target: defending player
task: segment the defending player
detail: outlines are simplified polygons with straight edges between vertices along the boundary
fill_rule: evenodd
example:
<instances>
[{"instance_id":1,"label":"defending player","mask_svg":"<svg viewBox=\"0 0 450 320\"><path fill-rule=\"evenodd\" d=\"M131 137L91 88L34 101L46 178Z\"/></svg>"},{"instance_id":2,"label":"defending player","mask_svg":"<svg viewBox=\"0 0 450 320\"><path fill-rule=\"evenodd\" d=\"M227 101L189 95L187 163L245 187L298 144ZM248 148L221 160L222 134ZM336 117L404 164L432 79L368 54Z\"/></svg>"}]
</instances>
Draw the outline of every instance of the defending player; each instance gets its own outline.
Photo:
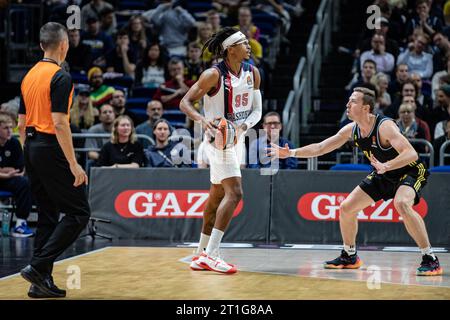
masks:
<instances>
[{"instance_id":1,"label":"defending player","mask_svg":"<svg viewBox=\"0 0 450 320\"><path fill-rule=\"evenodd\" d=\"M291 157L316 157L330 152L340 147L350 139L362 150L371 163L375 170L355 188L340 206L340 226L344 244L344 249L339 257L333 260L325 262L325 268L337 268L356 269L361 266L362 262L357 255L355 244L358 224L357 219L357 213L380 199L386 200L394 198L394 206L403 219L407 231L420 248L422 255L422 261L420 266L417 270L417 275L433 276L442 274L442 269L437 258L432 251L423 219L412 207L419 202L421 189L425 186L429 174L424 164L419 158L417 153L409 142L400 132L394 121L389 118L372 114L375 103L375 95L373 91L365 88L355 88L347 104L347 115L353 122L345 126L335 135L319 143L309 145L301 148L290 150L287 145L283 148L273 145L268 150L270 156L282 158Z\"/></svg>"}]
</instances>

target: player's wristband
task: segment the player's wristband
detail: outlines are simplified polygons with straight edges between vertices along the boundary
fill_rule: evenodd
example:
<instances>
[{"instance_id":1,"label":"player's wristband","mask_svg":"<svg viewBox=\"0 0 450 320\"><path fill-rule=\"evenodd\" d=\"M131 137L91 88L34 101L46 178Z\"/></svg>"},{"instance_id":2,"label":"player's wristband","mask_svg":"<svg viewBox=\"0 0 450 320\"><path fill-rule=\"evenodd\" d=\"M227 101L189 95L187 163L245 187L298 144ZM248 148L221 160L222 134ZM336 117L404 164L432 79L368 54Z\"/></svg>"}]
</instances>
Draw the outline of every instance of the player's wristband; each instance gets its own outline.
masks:
<instances>
[{"instance_id":1,"label":"player's wristband","mask_svg":"<svg viewBox=\"0 0 450 320\"><path fill-rule=\"evenodd\" d=\"M296 149L291 150L289 152L289 156L292 157L296 157Z\"/></svg>"}]
</instances>

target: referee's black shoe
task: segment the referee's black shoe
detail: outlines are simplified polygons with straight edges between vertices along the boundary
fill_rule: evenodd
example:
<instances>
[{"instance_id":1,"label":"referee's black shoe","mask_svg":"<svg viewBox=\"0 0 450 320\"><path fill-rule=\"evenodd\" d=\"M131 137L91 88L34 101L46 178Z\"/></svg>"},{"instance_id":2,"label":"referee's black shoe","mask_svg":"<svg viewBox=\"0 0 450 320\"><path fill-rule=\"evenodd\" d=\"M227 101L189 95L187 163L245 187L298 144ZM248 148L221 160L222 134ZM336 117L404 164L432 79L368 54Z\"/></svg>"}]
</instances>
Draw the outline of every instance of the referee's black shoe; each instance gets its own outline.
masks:
<instances>
[{"instance_id":1,"label":"referee's black shoe","mask_svg":"<svg viewBox=\"0 0 450 320\"><path fill-rule=\"evenodd\" d=\"M66 292L63 290L61 290L54 285L52 277L48 275L44 275L40 273L29 264L28 266L21 270L20 274L24 279L28 281L37 288L40 292L42 298L44 294L46 298L61 298L66 296ZM33 293L37 293L33 289Z\"/></svg>"},{"instance_id":2,"label":"referee's black shoe","mask_svg":"<svg viewBox=\"0 0 450 320\"><path fill-rule=\"evenodd\" d=\"M28 297L33 298L39 299L46 298L55 298L53 297L55 296L46 294L39 289L38 287L33 284L30 287L28 294ZM66 296L66 291L61 289L60 289L53 284L54 290L60 292L63 298L64 297ZM53 283L53 279L51 279L52 284Z\"/></svg>"}]
</instances>

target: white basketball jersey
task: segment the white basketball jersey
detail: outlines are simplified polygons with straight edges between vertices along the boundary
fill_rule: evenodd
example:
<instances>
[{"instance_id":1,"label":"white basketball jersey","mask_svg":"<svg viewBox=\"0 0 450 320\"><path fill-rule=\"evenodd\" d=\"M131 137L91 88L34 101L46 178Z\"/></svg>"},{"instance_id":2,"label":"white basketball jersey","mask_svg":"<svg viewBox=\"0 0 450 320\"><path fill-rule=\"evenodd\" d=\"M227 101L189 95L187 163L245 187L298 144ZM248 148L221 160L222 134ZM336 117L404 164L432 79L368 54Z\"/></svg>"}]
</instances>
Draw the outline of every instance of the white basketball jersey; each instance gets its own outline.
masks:
<instances>
[{"instance_id":1,"label":"white basketball jersey","mask_svg":"<svg viewBox=\"0 0 450 320\"><path fill-rule=\"evenodd\" d=\"M204 109L205 117L209 120L219 117L224 117L236 124L239 125L245 121L252 110L254 82L253 66L245 62L241 64L241 68L239 74L235 75L227 65L225 61L223 61L213 66L219 71L220 75L219 81L217 87L211 92L204 96Z\"/></svg>"}]
</instances>

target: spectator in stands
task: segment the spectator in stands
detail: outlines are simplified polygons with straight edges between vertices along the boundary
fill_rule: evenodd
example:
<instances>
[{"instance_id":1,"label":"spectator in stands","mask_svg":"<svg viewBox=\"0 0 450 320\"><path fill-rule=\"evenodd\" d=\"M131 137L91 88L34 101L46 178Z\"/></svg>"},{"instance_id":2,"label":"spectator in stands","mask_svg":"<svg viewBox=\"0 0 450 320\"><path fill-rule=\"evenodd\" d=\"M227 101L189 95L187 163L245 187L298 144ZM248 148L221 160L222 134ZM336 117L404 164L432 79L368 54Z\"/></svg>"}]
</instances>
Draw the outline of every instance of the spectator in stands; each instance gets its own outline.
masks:
<instances>
[{"instance_id":1,"label":"spectator in stands","mask_svg":"<svg viewBox=\"0 0 450 320\"><path fill-rule=\"evenodd\" d=\"M112 37L108 35L104 32L100 30L100 25L99 21L97 17L91 17L87 19L87 31L83 31L81 37L82 43L91 47L92 53L93 65L104 67L106 63L105 56L110 51L114 48L114 43Z\"/></svg>"},{"instance_id":2,"label":"spectator in stands","mask_svg":"<svg viewBox=\"0 0 450 320\"><path fill-rule=\"evenodd\" d=\"M369 59L375 61L378 73L379 72L390 74L393 70L395 65L395 61L394 56L390 53L386 51L385 43L385 39L383 35L377 34L373 34L371 43L372 47L372 50L363 52L360 59L361 63L361 70L365 61Z\"/></svg>"},{"instance_id":3,"label":"spectator in stands","mask_svg":"<svg viewBox=\"0 0 450 320\"><path fill-rule=\"evenodd\" d=\"M416 86L417 90L416 100L421 107L422 105L422 112L424 112L424 114L419 114L422 118L426 119L433 108L433 102L430 96L428 95L424 95L423 92L423 82L419 74L413 72L410 74L410 78Z\"/></svg>"},{"instance_id":4,"label":"spectator in stands","mask_svg":"<svg viewBox=\"0 0 450 320\"><path fill-rule=\"evenodd\" d=\"M168 66L169 72L171 79L163 83L158 89L153 97L153 100L158 100L162 102L165 109L178 109L181 99L189 89L195 82L184 78L184 64L179 58L173 58L169 61Z\"/></svg>"},{"instance_id":5,"label":"spectator in stands","mask_svg":"<svg viewBox=\"0 0 450 320\"><path fill-rule=\"evenodd\" d=\"M408 49L399 55L397 63L398 64L404 63L408 65L408 69L410 73L414 72L419 74L422 79L430 79L433 73L433 57L431 54L424 51L428 45L428 36L424 35L418 35L414 41L408 45Z\"/></svg>"},{"instance_id":6,"label":"spectator in stands","mask_svg":"<svg viewBox=\"0 0 450 320\"><path fill-rule=\"evenodd\" d=\"M373 35L380 35L384 36L385 44L385 51L392 54L395 59L399 54L399 45L397 41L389 37L388 35L390 28L389 20L383 17L382 17L374 23L380 23L380 28L375 28L373 33L371 37L364 39L359 47L357 55L361 52L367 51L372 49L372 41Z\"/></svg>"},{"instance_id":7,"label":"spectator in stands","mask_svg":"<svg viewBox=\"0 0 450 320\"><path fill-rule=\"evenodd\" d=\"M114 110L116 117L126 114L126 98L125 93L123 90L117 89L113 92L110 103Z\"/></svg>"},{"instance_id":8,"label":"spectator in stands","mask_svg":"<svg viewBox=\"0 0 450 320\"><path fill-rule=\"evenodd\" d=\"M428 123L422 119L417 116L417 108L416 99L412 96L404 96L402 100L401 104L407 104L412 106L415 114L415 120L419 126L423 129L425 136L426 140L431 142L431 132Z\"/></svg>"},{"instance_id":9,"label":"spectator in stands","mask_svg":"<svg viewBox=\"0 0 450 320\"><path fill-rule=\"evenodd\" d=\"M252 23L252 16L251 11L249 7L239 7L239 14L238 18L239 24L234 27L238 29L247 37L250 46L252 55L251 56L254 65L259 66L261 62L263 56L263 52L261 44L259 43L260 33L259 28Z\"/></svg>"},{"instance_id":10,"label":"spectator in stands","mask_svg":"<svg viewBox=\"0 0 450 320\"><path fill-rule=\"evenodd\" d=\"M133 51L130 48L130 42L128 34L126 30L122 30L117 33L116 38L116 48L105 55L106 61L107 72L112 72L121 73L130 77L134 78L134 74L136 67L137 58Z\"/></svg>"},{"instance_id":11,"label":"spectator in stands","mask_svg":"<svg viewBox=\"0 0 450 320\"><path fill-rule=\"evenodd\" d=\"M146 151L146 156L148 160L148 167L187 167L186 163L181 163L177 157L181 153L186 152L182 144L177 142L173 142L169 140L171 134L170 125L168 121L164 119L158 119L154 124L153 128L153 132L155 139L156 144L149 147Z\"/></svg>"},{"instance_id":12,"label":"spectator in stands","mask_svg":"<svg viewBox=\"0 0 450 320\"><path fill-rule=\"evenodd\" d=\"M143 58L141 62L136 66L135 87L142 86L149 88L157 88L165 82L165 55L162 51L163 48L157 43L151 43L144 51Z\"/></svg>"},{"instance_id":13,"label":"spectator in stands","mask_svg":"<svg viewBox=\"0 0 450 320\"><path fill-rule=\"evenodd\" d=\"M419 117L423 118L428 113L424 109L422 105L417 102L418 90L415 83L410 79L409 79L403 83L401 89L401 95L395 98L394 102L392 103L390 107L385 110L385 115L392 118L396 118L398 115L399 106L401 105L402 101L405 96L411 96L415 98L417 108L416 113Z\"/></svg>"},{"instance_id":14,"label":"spectator in stands","mask_svg":"<svg viewBox=\"0 0 450 320\"><path fill-rule=\"evenodd\" d=\"M124 114L114 120L111 136L111 140L104 144L100 152L100 156L98 160L98 165L103 167L124 168L137 168L145 166L146 161L142 145L137 140L135 130L132 119Z\"/></svg>"},{"instance_id":15,"label":"spectator in stands","mask_svg":"<svg viewBox=\"0 0 450 320\"><path fill-rule=\"evenodd\" d=\"M440 87L444 84L443 77L448 76L450 73L450 58L447 58L446 67L446 69L441 71L436 72L433 76L432 81L432 100L436 100L436 94Z\"/></svg>"},{"instance_id":16,"label":"spectator in stands","mask_svg":"<svg viewBox=\"0 0 450 320\"><path fill-rule=\"evenodd\" d=\"M103 74L102 70L98 67L94 67L89 70L88 75L88 79L91 89L90 98L94 107L99 107L105 103L109 102L115 89L112 87L103 84Z\"/></svg>"},{"instance_id":17,"label":"spectator in stands","mask_svg":"<svg viewBox=\"0 0 450 320\"><path fill-rule=\"evenodd\" d=\"M174 2L170 0L163 0L161 4L156 9L152 16L151 20L157 29L159 28L160 41L161 45L167 48L170 55L185 56L186 52L186 48L185 44L187 40L188 31L195 26L195 20L189 12L184 9L179 5L173 6Z\"/></svg>"},{"instance_id":18,"label":"spectator in stands","mask_svg":"<svg viewBox=\"0 0 450 320\"><path fill-rule=\"evenodd\" d=\"M402 85L405 81L409 79L409 69L407 64L402 63L398 64L397 64L396 68L395 79L390 81L388 89L388 93L390 94L392 100L393 100L401 95L401 89Z\"/></svg>"},{"instance_id":19,"label":"spectator in stands","mask_svg":"<svg viewBox=\"0 0 450 320\"><path fill-rule=\"evenodd\" d=\"M288 11L284 7L284 1L278 1L270 0L268 1L260 1L256 6L257 9L270 15L278 18L281 23L280 31L282 36L281 41L289 43L289 40L284 37L289 32L291 24L291 17Z\"/></svg>"},{"instance_id":20,"label":"spectator in stands","mask_svg":"<svg viewBox=\"0 0 450 320\"><path fill-rule=\"evenodd\" d=\"M75 126L83 132L86 131L97 122L99 114L98 109L93 107L92 103L89 96L89 89L84 87L79 90L78 96L76 97L73 105L70 110L70 123Z\"/></svg>"},{"instance_id":21,"label":"spectator in stands","mask_svg":"<svg viewBox=\"0 0 450 320\"><path fill-rule=\"evenodd\" d=\"M445 85L441 87L441 89L445 97L441 106L436 107L433 111L433 115L432 118L435 125L434 130L434 139L438 138L444 134L445 122L450 120L450 85Z\"/></svg>"},{"instance_id":22,"label":"spectator in stands","mask_svg":"<svg viewBox=\"0 0 450 320\"><path fill-rule=\"evenodd\" d=\"M76 72L84 74L88 71L92 63L92 56L91 47L87 45L80 42L80 31L77 29L72 29L68 31L69 41L69 49L67 54L66 61L69 65L71 72Z\"/></svg>"},{"instance_id":23,"label":"spectator in stands","mask_svg":"<svg viewBox=\"0 0 450 320\"><path fill-rule=\"evenodd\" d=\"M374 108L374 114L379 114L383 115L385 110L391 105L392 101L390 96L387 90L389 84L389 80L387 75L381 72L378 72L373 79L372 83L375 85L377 93L377 100L376 104Z\"/></svg>"},{"instance_id":24,"label":"spectator in stands","mask_svg":"<svg viewBox=\"0 0 450 320\"><path fill-rule=\"evenodd\" d=\"M147 46L149 37L148 37L143 18L142 16L132 16L129 21L128 28L127 27L128 34L130 41L130 47L132 51L135 55L138 61L142 59L143 54L144 50Z\"/></svg>"},{"instance_id":25,"label":"spectator in stands","mask_svg":"<svg viewBox=\"0 0 450 320\"><path fill-rule=\"evenodd\" d=\"M201 73L206 69L206 65L203 61L201 57L202 57L202 48L198 42L191 42L188 46L187 57L185 61L185 68L184 72L185 78L193 81L197 81Z\"/></svg>"},{"instance_id":26,"label":"spectator in stands","mask_svg":"<svg viewBox=\"0 0 450 320\"><path fill-rule=\"evenodd\" d=\"M376 62L370 59L368 59L363 62L362 67L361 74L357 82L351 85L351 86L350 90L353 91L353 88L362 86L364 84L370 83L372 79L375 75L377 73L377 69Z\"/></svg>"},{"instance_id":27,"label":"spectator in stands","mask_svg":"<svg viewBox=\"0 0 450 320\"><path fill-rule=\"evenodd\" d=\"M163 117L164 111L163 106L161 102L157 100L153 100L147 103L147 110L148 120L142 123L136 127L136 133L146 135L153 139L155 139L153 132L153 129L155 122ZM149 142L146 140L140 140L145 150L149 146ZM173 129L169 122L170 133L174 131L174 127Z\"/></svg>"},{"instance_id":28,"label":"spectator in stands","mask_svg":"<svg viewBox=\"0 0 450 320\"><path fill-rule=\"evenodd\" d=\"M34 235L31 229L28 227L27 222L32 206L32 199L31 188L28 179L24 175L24 157L21 144L18 139L12 136L13 126L13 120L9 114L4 112L0 112L0 189L4 191L8 191L12 193L16 204L16 214L17 220L12 235L15 237L30 237Z\"/></svg>"},{"instance_id":29,"label":"spectator in stands","mask_svg":"<svg viewBox=\"0 0 450 320\"><path fill-rule=\"evenodd\" d=\"M99 134L106 133L110 134L112 131L112 125L115 119L115 115L114 110L112 106L108 104L103 104L100 109L100 113L99 117L100 123L94 125L86 132L92 134ZM91 148L101 150L102 146L110 140L109 138L87 138L85 144L85 148ZM97 161L99 157L100 153L97 151L88 151L88 159L95 161Z\"/></svg>"},{"instance_id":30,"label":"spectator in stands","mask_svg":"<svg viewBox=\"0 0 450 320\"><path fill-rule=\"evenodd\" d=\"M203 48L208 39L212 38L213 32L213 28L211 24L209 23L200 22L199 24L198 22L197 43L198 41L200 47ZM211 65L213 57L213 54L207 49L209 48L205 48L202 55L203 62L207 65Z\"/></svg>"},{"instance_id":31,"label":"spectator in stands","mask_svg":"<svg viewBox=\"0 0 450 320\"><path fill-rule=\"evenodd\" d=\"M447 68L447 61L450 54L450 42L447 37L440 33L435 33L432 38L434 46L433 47L433 68L434 72L442 71Z\"/></svg>"},{"instance_id":32,"label":"spectator in stands","mask_svg":"<svg viewBox=\"0 0 450 320\"><path fill-rule=\"evenodd\" d=\"M90 18L94 17L100 20L101 14L105 9L112 10L114 13L114 7L109 3L103 0L93 0L88 3L82 7L81 11L82 25L82 29L87 31L89 22L87 20ZM113 20L112 24L113 28L116 28L117 26L115 15L113 15Z\"/></svg>"},{"instance_id":33,"label":"spectator in stands","mask_svg":"<svg viewBox=\"0 0 450 320\"><path fill-rule=\"evenodd\" d=\"M283 0L285 1L280 1L280 2L283 6L289 13L291 16L296 17L300 17L303 12L304 12L304 8L302 6L302 1L304 0Z\"/></svg>"},{"instance_id":34,"label":"spectator in stands","mask_svg":"<svg viewBox=\"0 0 450 320\"><path fill-rule=\"evenodd\" d=\"M430 9L429 0L416 0L416 12L415 14L408 23L407 30L407 36L410 36L413 32L417 28L421 29L423 33L427 34L430 36L437 32L441 31L443 27L443 22L436 16L430 14Z\"/></svg>"},{"instance_id":35,"label":"spectator in stands","mask_svg":"<svg viewBox=\"0 0 450 320\"><path fill-rule=\"evenodd\" d=\"M399 106L398 120L396 121L401 133L408 139L425 139L425 134L423 130L417 123L415 120L415 116L413 107L408 104L403 104ZM424 152L425 150L424 146L420 144L413 144L414 148L419 152Z\"/></svg>"},{"instance_id":36,"label":"spectator in stands","mask_svg":"<svg viewBox=\"0 0 450 320\"><path fill-rule=\"evenodd\" d=\"M450 121L445 121L444 120L443 125L444 134L436 138L433 144L435 155L435 165L441 165L439 162L440 160L440 149L443 144L448 141L450 141ZM446 153L450 153L450 145L449 143L445 149L444 147L444 152ZM442 165L449 165L449 158L444 158L444 162Z\"/></svg>"},{"instance_id":37,"label":"spectator in stands","mask_svg":"<svg viewBox=\"0 0 450 320\"><path fill-rule=\"evenodd\" d=\"M257 26L252 23L252 15L251 10L249 7L243 6L239 8L238 15L238 25L234 26L242 32L247 35L247 39L254 39L258 41L260 36L260 30Z\"/></svg>"},{"instance_id":38,"label":"spectator in stands","mask_svg":"<svg viewBox=\"0 0 450 320\"><path fill-rule=\"evenodd\" d=\"M270 159L267 155L266 148L270 147L270 143L276 143L281 146L289 145L290 149L294 148L293 144L288 140L280 135L281 134L282 126L280 115L276 112L268 112L263 119L263 124L264 134L260 137L252 141L249 148L249 155L248 168L263 168L274 167L281 169L296 169L298 165L298 162L296 158L277 159L272 164Z\"/></svg>"},{"instance_id":39,"label":"spectator in stands","mask_svg":"<svg viewBox=\"0 0 450 320\"><path fill-rule=\"evenodd\" d=\"M222 29L221 23L221 19L220 15L217 10L213 9L207 12L206 21L208 23L212 26L212 33L215 33Z\"/></svg>"},{"instance_id":40,"label":"spectator in stands","mask_svg":"<svg viewBox=\"0 0 450 320\"><path fill-rule=\"evenodd\" d=\"M117 31L117 26L115 23L116 20L115 13L114 9L110 8L106 8L101 11L99 15L101 26L101 31L105 32L108 36L114 37Z\"/></svg>"},{"instance_id":41,"label":"spectator in stands","mask_svg":"<svg viewBox=\"0 0 450 320\"><path fill-rule=\"evenodd\" d=\"M5 111L14 115L13 120L14 121L16 121L18 114L19 106L20 102L20 98L21 97L17 96L12 99L8 101L3 103L0 105L0 109L1 111Z\"/></svg>"},{"instance_id":42,"label":"spectator in stands","mask_svg":"<svg viewBox=\"0 0 450 320\"><path fill-rule=\"evenodd\" d=\"M446 84L441 86L436 95L436 104L431 113L429 123L431 132L436 135L436 125L440 122L447 119L449 112L448 110L450 105L450 85ZM434 139L436 139L436 136L434 134Z\"/></svg>"}]
</instances>

